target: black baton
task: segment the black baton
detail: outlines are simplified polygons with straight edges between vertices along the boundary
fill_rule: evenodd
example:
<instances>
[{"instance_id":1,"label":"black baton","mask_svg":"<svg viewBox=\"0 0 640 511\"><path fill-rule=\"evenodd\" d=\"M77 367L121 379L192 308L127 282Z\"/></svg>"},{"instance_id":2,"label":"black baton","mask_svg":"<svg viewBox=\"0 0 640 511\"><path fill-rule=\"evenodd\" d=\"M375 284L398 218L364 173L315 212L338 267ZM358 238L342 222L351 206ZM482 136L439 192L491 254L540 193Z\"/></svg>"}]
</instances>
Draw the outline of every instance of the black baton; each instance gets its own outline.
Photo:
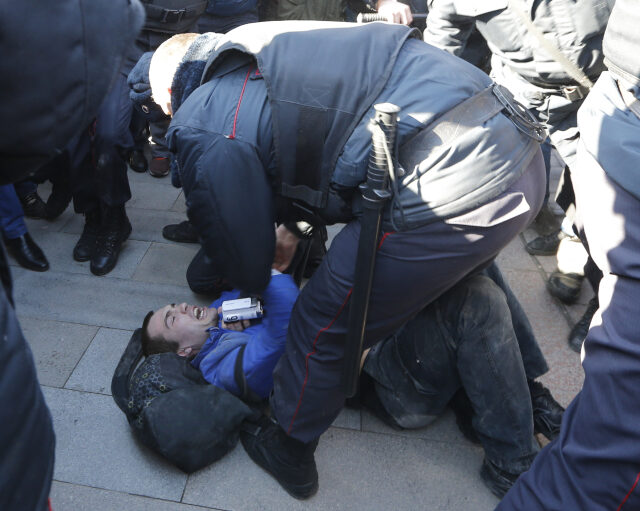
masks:
<instances>
[{"instance_id":1,"label":"black baton","mask_svg":"<svg viewBox=\"0 0 640 511\"><path fill-rule=\"evenodd\" d=\"M363 201L363 212L360 221L361 226L348 322L348 329L345 350L342 384L346 397L352 397L357 392L360 369L360 364L374 268L383 208L391 196L389 185L390 159L394 151L396 134L398 106L388 103L374 105L376 112L373 120L372 149L370 155L366 181L359 186Z\"/></svg>"}]
</instances>

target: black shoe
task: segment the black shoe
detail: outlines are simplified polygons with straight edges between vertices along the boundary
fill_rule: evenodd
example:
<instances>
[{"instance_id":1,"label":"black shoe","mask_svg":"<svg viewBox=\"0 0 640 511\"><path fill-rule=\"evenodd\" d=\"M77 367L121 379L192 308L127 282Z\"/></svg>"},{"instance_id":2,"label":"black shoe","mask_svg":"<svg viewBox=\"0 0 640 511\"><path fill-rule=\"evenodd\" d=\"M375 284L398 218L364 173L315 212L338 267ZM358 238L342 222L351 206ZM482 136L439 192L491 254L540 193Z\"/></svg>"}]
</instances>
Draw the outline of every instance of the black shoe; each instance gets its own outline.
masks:
<instances>
[{"instance_id":1,"label":"black shoe","mask_svg":"<svg viewBox=\"0 0 640 511\"><path fill-rule=\"evenodd\" d=\"M547 204L539 212L533 221L532 226L540 235L545 236L557 232L560 228L560 222L558 218L551 210Z\"/></svg>"},{"instance_id":2,"label":"black shoe","mask_svg":"<svg viewBox=\"0 0 640 511\"><path fill-rule=\"evenodd\" d=\"M45 219L52 220L58 217L64 212L71 201L72 197L72 194L68 183L57 183L53 185L51 193L47 200L45 207Z\"/></svg>"},{"instance_id":3,"label":"black shoe","mask_svg":"<svg viewBox=\"0 0 640 511\"><path fill-rule=\"evenodd\" d=\"M139 173L143 173L147 171L149 167L146 159L144 155L144 151L139 149L135 149L130 152L128 160L128 164L130 168L134 171Z\"/></svg>"},{"instance_id":4,"label":"black shoe","mask_svg":"<svg viewBox=\"0 0 640 511\"><path fill-rule=\"evenodd\" d=\"M472 425L472 421L474 413L471 401L465 391L462 388L458 390L449 403L450 408L452 409L456 417L456 424L463 435L466 439L475 444L481 444L480 440Z\"/></svg>"},{"instance_id":5,"label":"black shoe","mask_svg":"<svg viewBox=\"0 0 640 511\"><path fill-rule=\"evenodd\" d=\"M597 296L591 299L583 315L573 327L569 335L568 342L571 349L579 353L581 350L583 342L587 335L592 318L599 307L599 304Z\"/></svg>"},{"instance_id":6,"label":"black shoe","mask_svg":"<svg viewBox=\"0 0 640 511\"><path fill-rule=\"evenodd\" d=\"M123 206L112 208L106 208L104 214L104 221L98 236L95 251L91 259L90 270L94 275L101 276L106 274L113 270L117 262L122 245L132 232L132 227L127 217Z\"/></svg>"},{"instance_id":7,"label":"black shoe","mask_svg":"<svg viewBox=\"0 0 640 511\"><path fill-rule=\"evenodd\" d=\"M520 474L512 474L499 468L486 458L484 458L480 473L482 479L485 484L493 494L502 499L512 486L514 485Z\"/></svg>"},{"instance_id":8,"label":"black shoe","mask_svg":"<svg viewBox=\"0 0 640 511\"><path fill-rule=\"evenodd\" d=\"M551 234L543 236L539 236L525 245L525 249L529 254L536 255L556 255L561 240L568 236L562 231L558 231Z\"/></svg>"},{"instance_id":9,"label":"black shoe","mask_svg":"<svg viewBox=\"0 0 640 511\"><path fill-rule=\"evenodd\" d=\"M544 435L549 441L553 440L559 435L564 409L553 397L550 391L540 383L532 380L528 380L529 389L530 391L532 404L534 425L534 432Z\"/></svg>"},{"instance_id":10,"label":"black shoe","mask_svg":"<svg viewBox=\"0 0 640 511\"><path fill-rule=\"evenodd\" d=\"M547 282L547 288L551 295L557 298L567 304L574 304L580 294L582 282L584 277L575 273L564 273L556 271L551 274Z\"/></svg>"},{"instance_id":11,"label":"black shoe","mask_svg":"<svg viewBox=\"0 0 640 511\"><path fill-rule=\"evenodd\" d=\"M45 210L45 203L36 191L34 191L24 196L19 198L24 212L24 215L30 218L34 218L39 219L45 218L46 213Z\"/></svg>"},{"instance_id":12,"label":"black shoe","mask_svg":"<svg viewBox=\"0 0 640 511\"><path fill-rule=\"evenodd\" d=\"M43 252L27 232L22 236L12 239L5 239L5 244L9 253L12 255L21 266L29 270L42 272L49 269L49 264Z\"/></svg>"},{"instance_id":13,"label":"black shoe","mask_svg":"<svg viewBox=\"0 0 640 511\"><path fill-rule=\"evenodd\" d=\"M187 220L186 220L177 224L171 224L164 226L162 233L163 237L171 241L187 243L198 243L199 240L197 232L194 226Z\"/></svg>"},{"instance_id":14,"label":"black shoe","mask_svg":"<svg viewBox=\"0 0 640 511\"><path fill-rule=\"evenodd\" d=\"M81 262L90 260L95 252L96 245L101 225L101 218L100 207L86 213L85 214L85 222L82 233L73 250L73 259Z\"/></svg>"},{"instance_id":15,"label":"black shoe","mask_svg":"<svg viewBox=\"0 0 640 511\"><path fill-rule=\"evenodd\" d=\"M286 435L280 426L264 416L257 424L246 424L240 434L241 441L246 451L253 461L275 478L282 487L293 497L297 499L306 499L314 495L318 489L318 475L314 455L317 444L317 440L308 443L304 443Z\"/></svg>"}]
</instances>

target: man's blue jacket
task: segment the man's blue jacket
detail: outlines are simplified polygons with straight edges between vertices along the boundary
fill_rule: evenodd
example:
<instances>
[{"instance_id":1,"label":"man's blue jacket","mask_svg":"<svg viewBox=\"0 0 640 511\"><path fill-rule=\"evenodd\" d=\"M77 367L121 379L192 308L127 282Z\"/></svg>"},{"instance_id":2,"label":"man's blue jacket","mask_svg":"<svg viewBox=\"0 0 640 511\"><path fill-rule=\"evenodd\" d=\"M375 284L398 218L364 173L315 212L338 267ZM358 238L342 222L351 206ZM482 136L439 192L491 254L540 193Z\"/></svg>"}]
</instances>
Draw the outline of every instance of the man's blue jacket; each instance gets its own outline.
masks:
<instances>
[{"instance_id":1,"label":"man's blue jacket","mask_svg":"<svg viewBox=\"0 0 640 511\"><path fill-rule=\"evenodd\" d=\"M235 380L235 369L236 359L242 346L245 346L243 356L242 367L249 389L262 398L266 398L273 387L272 371L284 351L289 320L293 306L297 298L299 291L290 275L286 274L275 274L271 279L262 296L265 313L263 319L241 332L226 330L219 326L209 328L209 337L198 354L191 363L200 370L207 381L236 395L242 394ZM240 291L235 290L222 293L220 298L212 303L211 307L219 307L223 301L238 298Z\"/></svg>"}]
</instances>

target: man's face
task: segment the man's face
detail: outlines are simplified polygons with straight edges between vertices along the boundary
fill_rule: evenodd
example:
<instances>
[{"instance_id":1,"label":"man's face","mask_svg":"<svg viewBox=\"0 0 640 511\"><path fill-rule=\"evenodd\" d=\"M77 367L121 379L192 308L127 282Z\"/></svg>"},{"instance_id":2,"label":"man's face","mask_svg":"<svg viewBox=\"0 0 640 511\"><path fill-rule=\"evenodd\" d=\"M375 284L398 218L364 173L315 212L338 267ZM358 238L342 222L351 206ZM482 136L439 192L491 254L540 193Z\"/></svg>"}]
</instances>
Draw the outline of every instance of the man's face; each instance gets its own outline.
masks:
<instances>
[{"instance_id":1,"label":"man's face","mask_svg":"<svg viewBox=\"0 0 640 511\"><path fill-rule=\"evenodd\" d=\"M168 305L154 312L148 324L148 333L153 338L161 338L168 341L176 341L179 345L178 355L187 356L196 354L208 338L207 328L218 325L218 311L214 308L201 307L182 303Z\"/></svg>"}]
</instances>

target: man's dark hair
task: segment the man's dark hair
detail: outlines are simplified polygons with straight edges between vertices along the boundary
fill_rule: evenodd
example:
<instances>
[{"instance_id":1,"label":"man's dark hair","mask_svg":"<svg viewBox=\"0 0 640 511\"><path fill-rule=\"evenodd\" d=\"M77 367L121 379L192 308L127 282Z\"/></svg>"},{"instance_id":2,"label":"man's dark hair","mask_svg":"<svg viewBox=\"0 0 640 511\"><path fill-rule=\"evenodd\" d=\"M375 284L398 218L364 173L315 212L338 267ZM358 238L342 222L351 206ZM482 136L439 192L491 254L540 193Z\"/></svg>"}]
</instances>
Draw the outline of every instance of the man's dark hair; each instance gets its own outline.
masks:
<instances>
[{"instance_id":1,"label":"man's dark hair","mask_svg":"<svg viewBox=\"0 0 640 511\"><path fill-rule=\"evenodd\" d=\"M175 353L179 350L179 343L175 341L168 341L163 339L153 338L149 335L148 328L149 321L154 313L154 311L150 311L144 318L141 329L141 343L144 356L147 357L154 354L170 352Z\"/></svg>"}]
</instances>

